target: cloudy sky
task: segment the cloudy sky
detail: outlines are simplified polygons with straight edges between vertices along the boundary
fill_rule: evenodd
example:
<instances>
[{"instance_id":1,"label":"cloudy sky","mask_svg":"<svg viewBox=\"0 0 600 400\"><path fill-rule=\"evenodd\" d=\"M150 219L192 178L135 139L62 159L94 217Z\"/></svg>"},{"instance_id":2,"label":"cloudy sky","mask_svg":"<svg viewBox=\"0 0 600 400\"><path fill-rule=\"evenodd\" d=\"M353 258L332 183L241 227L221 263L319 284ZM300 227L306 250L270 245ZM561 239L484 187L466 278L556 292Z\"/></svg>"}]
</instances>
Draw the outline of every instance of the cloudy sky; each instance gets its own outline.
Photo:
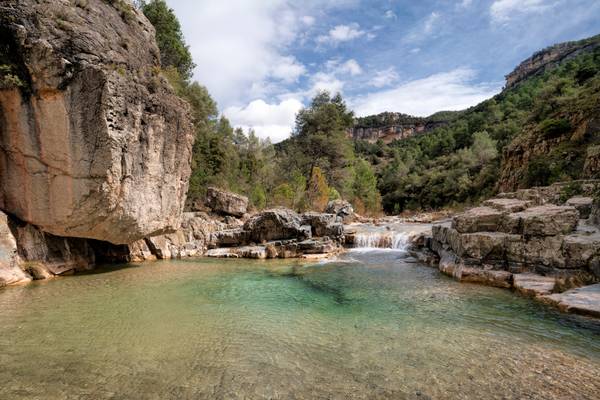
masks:
<instances>
[{"instance_id":1,"label":"cloudy sky","mask_svg":"<svg viewBox=\"0 0 600 400\"><path fill-rule=\"evenodd\" d=\"M218 103L220 109L236 126L253 127L261 137L270 137L275 143L287 137L292 129L295 114L319 90L340 91L358 116L390 111L425 116L437 111L463 109L491 96L502 88L505 76L521 61L537 50L557 42L580 39L600 33L600 0L588 0L290 0L166 0L178 16L196 64L194 78L207 87Z\"/></svg>"}]
</instances>

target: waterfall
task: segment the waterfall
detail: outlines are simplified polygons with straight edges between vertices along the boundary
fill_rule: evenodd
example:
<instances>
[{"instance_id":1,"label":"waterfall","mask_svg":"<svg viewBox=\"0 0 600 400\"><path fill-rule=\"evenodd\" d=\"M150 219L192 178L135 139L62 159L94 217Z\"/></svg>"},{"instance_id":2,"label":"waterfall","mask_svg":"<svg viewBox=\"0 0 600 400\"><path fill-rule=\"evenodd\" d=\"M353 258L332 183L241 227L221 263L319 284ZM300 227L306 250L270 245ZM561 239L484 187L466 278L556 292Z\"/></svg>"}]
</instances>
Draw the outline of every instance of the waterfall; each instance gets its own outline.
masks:
<instances>
[{"instance_id":1,"label":"waterfall","mask_svg":"<svg viewBox=\"0 0 600 400\"><path fill-rule=\"evenodd\" d=\"M405 250L409 242L409 234L406 232L366 232L362 233L357 233L354 238L354 248L369 249L384 249Z\"/></svg>"}]
</instances>

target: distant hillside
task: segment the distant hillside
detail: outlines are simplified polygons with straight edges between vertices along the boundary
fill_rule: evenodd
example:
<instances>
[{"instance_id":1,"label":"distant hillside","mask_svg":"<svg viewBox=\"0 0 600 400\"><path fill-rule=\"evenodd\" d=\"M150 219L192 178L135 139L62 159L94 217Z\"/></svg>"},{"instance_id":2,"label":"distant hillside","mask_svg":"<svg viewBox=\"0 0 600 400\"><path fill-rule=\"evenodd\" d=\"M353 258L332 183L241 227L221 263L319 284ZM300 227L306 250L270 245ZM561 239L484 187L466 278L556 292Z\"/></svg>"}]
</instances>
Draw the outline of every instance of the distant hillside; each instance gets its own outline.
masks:
<instances>
[{"instance_id":1,"label":"distant hillside","mask_svg":"<svg viewBox=\"0 0 600 400\"><path fill-rule=\"evenodd\" d=\"M460 112L455 112L448 111L444 112L439 112L428 117L417 117L395 112L386 112L371 116L355 118L354 126L348 130L347 136L355 140L365 140L371 143L376 143L379 139L388 144L395 140L405 139L415 135L429 132L437 128L445 125L457 118Z\"/></svg>"},{"instance_id":2,"label":"distant hillside","mask_svg":"<svg viewBox=\"0 0 600 400\"><path fill-rule=\"evenodd\" d=\"M429 130L426 134L410 135L404 140L390 141L389 145L364 145L357 142L356 150L377 167L378 187L383 197L383 206L387 212L397 212L405 209L436 208L457 203L471 202L494 193L573 179L600 177L600 35L588 39L556 45L537 53L522 63L507 76L506 89L496 96L460 113L455 113L447 123ZM416 125L424 121L404 117ZM377 117L370 117L366 122L377 123Z\"/></svg>"}]
</instances>

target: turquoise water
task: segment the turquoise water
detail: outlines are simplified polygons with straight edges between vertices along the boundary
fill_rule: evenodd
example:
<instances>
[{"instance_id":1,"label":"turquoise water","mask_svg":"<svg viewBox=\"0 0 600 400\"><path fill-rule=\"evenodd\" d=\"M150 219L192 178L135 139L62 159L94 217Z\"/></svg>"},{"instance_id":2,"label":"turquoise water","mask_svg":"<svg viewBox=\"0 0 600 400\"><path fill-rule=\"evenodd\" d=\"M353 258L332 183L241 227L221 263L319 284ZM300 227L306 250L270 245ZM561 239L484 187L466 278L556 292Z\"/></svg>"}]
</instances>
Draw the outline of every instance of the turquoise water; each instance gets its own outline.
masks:
<instances>
[{"instance_id":1,"label":"turquoise water","mask_svg":"<svg viewBox=\"0 0 600 400\"><path fill-rule=\"evenodd\" d=\"M312 263L289 261L210 260L206 259L154 263L101 270L95 273L0 290L0 399L508 399L598 399L600 395L600 326L588 319L563 315L505 290L458 283L393 251L350 252L334 262Z\"/></svg>"}]
</instances>

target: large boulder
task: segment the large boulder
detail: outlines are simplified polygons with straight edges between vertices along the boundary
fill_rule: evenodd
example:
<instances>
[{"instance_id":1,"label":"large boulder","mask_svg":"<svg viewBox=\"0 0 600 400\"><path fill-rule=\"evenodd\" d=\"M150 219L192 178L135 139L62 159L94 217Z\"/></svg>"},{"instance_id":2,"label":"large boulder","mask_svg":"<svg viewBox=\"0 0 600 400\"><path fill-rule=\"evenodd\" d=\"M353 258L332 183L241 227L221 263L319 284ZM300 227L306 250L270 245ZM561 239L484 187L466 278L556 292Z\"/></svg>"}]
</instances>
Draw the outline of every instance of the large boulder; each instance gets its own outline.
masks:
<instances>
[{"instance_id":1,"label":"large boulder","mask_svg":"<svg viewBox=\"0 0 600 400\"><path fill-rule=\"evenodd\" d=\"M339 199L337 200L333 200L328 202L327 207L326 205L325 213L329 214L333 214L341 218L344 223L352 222L354 218L354 210L350 202L343 200Z\"/></svg>"},{"instance_id":2,"label":"large boulder","mask_svg":"<svg viewBox=\"0 0 600 400\"><path fill-rule=\"evenodd\" d=\"M244 225L243 230L249 233L248 239L256 243L261 243L267 241L296 238L301 239L311 237L311 227L302 224L302 218L295 212L291 210L283 208L278 208L264 211L250 218Z\"/></svg>"},{"instance_id":3,"label":"large boulder","mask_svg":"<svg viewBox=\"0 0 600 400\"><path fill-rule=\"evenodd\" d=\"M206 205L215 213L240 217L244 215L247 211L248 205L248 198L244 196L213 187L207 188Z\"/></svg>"},{"instance_id":4,"label":"large boulder","mask_svg":"<svg viewBox=\"0 0 600 400\"><path fill-rule=\"evenodd\" d=\"M17 250L17 243L13 234L9 226L9 223L7 215L0 211L0 286L30 281L32 278L21 269L22 261Z\"/></svg>"},{"instance_id":5,"label":"large boulder","mask_svg":"<svg viewBox=\"0 0 600 400\"><path fill-rule=\"evenodd\" d=\"M141 238L177 230L179 226L187 190L194 133L187 104L178 98L168 83L160 74L160 61L153 25L127 1L85 0L85 6L74 6L73 2L64 0L5 0L0 5L0 54L23 85L3 86L0 93L0 208L54 235L97 239L119 244L130 243Z\"/></svg>"},{"instance_id":6,"label":"large boulder","mask_svg":"<svg viewBox=\"0 0 600 400\"><path fill-rule=\"evenodd\" d=\"M308 212L301 215L302 221L302 225L307 225L311 227L312 236L321 237L327 236L331 238L340 239L344 236L344 229L343 225L340 221L341 219L334 214L312 212Z\"/></svg>"}]
</instances>

